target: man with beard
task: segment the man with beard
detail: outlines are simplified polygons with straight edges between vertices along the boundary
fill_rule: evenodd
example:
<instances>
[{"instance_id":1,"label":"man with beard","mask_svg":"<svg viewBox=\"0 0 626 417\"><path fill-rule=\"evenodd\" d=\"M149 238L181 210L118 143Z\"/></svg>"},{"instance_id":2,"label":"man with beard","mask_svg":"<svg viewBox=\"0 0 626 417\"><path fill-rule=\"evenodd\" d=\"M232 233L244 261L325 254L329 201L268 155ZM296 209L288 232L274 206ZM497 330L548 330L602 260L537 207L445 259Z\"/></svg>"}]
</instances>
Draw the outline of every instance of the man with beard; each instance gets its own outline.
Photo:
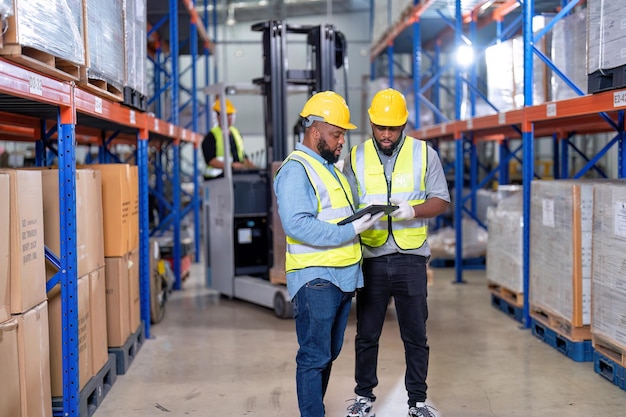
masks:
<instances>
[{"instance_id":1,"label":"man with beard","mask_svg":"<svg viewBox=\"0 0 626 417\"><path fill-rule=\"evenodd\" d=\"M349 184L344 176L334 165L339 159L345 139L345 130L356 128L350 121L350 113L344 99L333 91L325 91L313 95L305 104L300 114L305 131L303 140L285 160L275 175L273 186L277 198L278 212L286 237L286 268L287 288L294 307L294 313L299 350L296 356L296 379L298 402L301 417L325 417L323 399L328 385L332 364L340 352L355 289L364 285L360 264L362 256L359 234L367 229L381 217L382 213L372 216L368 214L345 225L336 224L353 213L353 202Z\"/></svg>"},{"instance_id":2,"label":"man with beard","mask_svg":"<svg viewBox=\"0 0 626 417\"><path fill-rule=\"evenodd\" d=\"M356 400L348 408L347 417L364 417L371 413L375 396L372 390L378 385L377 364L380 337L389 301L393 297L402 340L404 344L406 365L405 384L408 395L408 417L435 417L426 402L429 349L426 336L427 304L427 262L430 256L430 249L427 243L427 219L439 215L447 209L450 199L444 172L438 154L423 141L405 135L404 131L409 114L404 96L396 90L390 88L379 91L373 98L368 112L373 137L352 148L344 164L344 172L351 186L354 199L360 208L372 203L381 204L391 203L400 207L388 216L383 217L369 230L362 233L364 287L357 291L356 302L357 311L356 358L355 362Z\"/></svg>"}]
</instances>

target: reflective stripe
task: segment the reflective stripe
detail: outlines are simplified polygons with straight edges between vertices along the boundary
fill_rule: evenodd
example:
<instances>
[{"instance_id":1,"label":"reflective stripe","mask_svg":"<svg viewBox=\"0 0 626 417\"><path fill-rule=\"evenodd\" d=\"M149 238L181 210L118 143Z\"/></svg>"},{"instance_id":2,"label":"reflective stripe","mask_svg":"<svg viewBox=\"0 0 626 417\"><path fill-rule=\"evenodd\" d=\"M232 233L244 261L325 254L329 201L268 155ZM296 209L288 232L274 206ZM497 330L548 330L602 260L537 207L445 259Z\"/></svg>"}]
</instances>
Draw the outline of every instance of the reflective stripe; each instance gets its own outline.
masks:
<instances>
[{"instance_id":1,"label":"reflective stripe","mask_svg":"<svg viewBox=\"0 0 626 417\"><path fill-rule=\"evenodd\" d=\"M349 184L341 172L336 167L334 169L339 181L318 161L304 152L296 150L289 155L280 168L289 160L293 160L302 164L313 187L318 201L317 214L317 219L334 224L354 213L352 209L353 204ZM360 241L357 235L354 239L335 247L315 247L286 236L286 271L288 272L313 266L322 266L337 267L353 265L359 262L362 258Z\"/></svg>"},{"instance_id":2,"label":"reflective stripe","mask_svg":"<svg viewBox=\"0 0 626 417\"><path fill-rule=\"evenodd\" d=\"M351 160L355 175L358 182L359 204L360 208L372 203L387 201L392 198L407 201L412 205L422 204L426 198L425 182L427 159L427 146L426 142L406 136L403 144L398 153L393 169L391 183L391 190L389 194L384 169L372 138L352 149ZM400 248L405 250L418 248L422 246L426 238L427 230L427 219L418 218L409 220L392 219L391 228L394 239ZM384 216L375 226L361 234L362 242L371 247L379 247L387 241L389 232L389 216Z\"/></svg>"},{"instance_id":3,"label":"reflective stripe","mask_svg":"<svg viewBox=\"0 0 626 417\"><path fill-rule=\"evenodd\" d=\"M215 125L210 131L213 135L216 143L216 159L223 162L225 160L224 155L224 143L222 131L219 125ZM229 130L234 140L239 161L244 161L245 157L243 138L239 130L235 126L230 126ZM207 178L214 178L224 173L222 169L212 167L208 164L203 175Z\"/></svg>"}]
</instances>

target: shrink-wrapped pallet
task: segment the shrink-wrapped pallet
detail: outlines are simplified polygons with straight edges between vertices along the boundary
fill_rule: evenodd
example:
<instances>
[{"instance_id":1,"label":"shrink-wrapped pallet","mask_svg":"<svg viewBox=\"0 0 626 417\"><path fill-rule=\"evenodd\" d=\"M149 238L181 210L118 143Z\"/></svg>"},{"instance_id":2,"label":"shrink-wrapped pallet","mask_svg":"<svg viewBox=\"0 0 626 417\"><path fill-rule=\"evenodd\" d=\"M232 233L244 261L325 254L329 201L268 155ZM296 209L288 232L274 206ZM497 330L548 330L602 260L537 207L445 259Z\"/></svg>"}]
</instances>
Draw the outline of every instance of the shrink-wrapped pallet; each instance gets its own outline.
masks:
<instances>
[{"instance_id":1,"label":"shrink-wrapped pallet","mask_svg":"<svg viewBox=\"0 0 626 417\"><path fill-rule=\"evenodd\" d=\"M99 88L121 97L124 80L125 65L124 46L124 37L122 0L109 0L105 1L91 0L85 0L85 25L86 29L85 44L85 50L87 70L81 77L81 81ZM99 84L98 81L104 81L106 85Z\"/></svg>"},{"instance_id":2,"label":"shrink-wrapped pallet","mask_svg":"<svg viewBox=\"0 0 626 417\"><path fill-rule=\"evenodd\" d=\"M531 313L535 312L545 315L567 327L581 327L590 325L591 250L593 203L593 181L575 180L558 180L554 181L533 181L531 191L531 203L530 282L529 297Z\"/></svg>"},{"instance_id":3,"label":"shrink-wrapped pallet","mask_svg":"<svg viewBox=\"0 0 626 417\"><path fill-rule=\"evenodd\" d=\"M522 37L518 36L486 48L485 56L487 71L487 78L488 100L500 111L504 111L522 108L524 104L524 43ZM533 53L533 104L539 104L546 101L548 86L547 70L545 64L537 55ZM549 39L545 37L534 45L543 53L549 56Z\"/></svg>"},{"instance_id":4,"label":"shrink-wrapped pallet","mask_svg":"<svg viewBox=\"0 0 626 417\"><path fill-rule=\"evenodd\" d=\"M147 82L146 78L147 56L147 11L146 0L123 0L124 22L124 40L126 61L124 81L124 85L129 87L143 95L147 95Z\"/></svg>"},{"instance_id":5,"label":"shrink-wrapped pallet","mask_svg":"<svg viewBox=\"0 0 626 417\"><path fill-rule=\"evenodd\" d=\"M626 10L622 2L611 0L591 0L587 2L588 18L588 50L587 73L591 74L599 70L608 70L626 65L626 25L623 23L626 19Z\"/></svg>"},{"instance_id":6,"label":"shrink-wrapped pallet","mask_svg":"<svg viewBox=\"0 0 626 417\"><path fill-rule=\"evenodd\" d=\"M83 40L84 29L83 22L83 0L15 0L11 3L11 11L6 22L6 30L3 36L3 45L0 54L11 58L25 65L65 79L78 79L78 68L85 64L85 54ZM7 2L3 0L0 7L5 8Z\"/></svg>"},{"instance_id":7,"label":"shrink-wrapped pallet","mask_svg":"<svg viewBox=\"0 0 626 417\"><path fill-rule=\"evenodd\" d=\"M592 280L592 305L591 330L594 343L619 349L626 353L626 180L619 183L603 184L595 187L594 198L593 245Z\"/></svg>"},{"instance_id":8,"label":"shrink-wrapped pallet","mask_svg":"<svg viewBox=\"0 0 626 417\"><path fill-rule=\"evenodd\" d=\"M556 22L552 32L552 59L556 67L572 82L584 93L586 93L587 85L587 78L586 69L581 63L587 61L587 33L586 29L587 17L587 12L584 10L572 14ZM568 83L554 72L552 72L550 88L551 87L552 100L561 100L580 96L567 84Z\"/></svg>"},{"instance_id":9,"label":"shrink-wrapped pallet","mask_svg":"<svg viewBox=\"0 0 626 417\"><path fill-rule=\"evenodd\" d=\"M489 228L487 250L487 278L489 282L503 287L515 293L523 293L523 209L522 193L520 192L504 199L495 207L490 207L487 212L489 223Z\"/></svg>"}]
</instances>

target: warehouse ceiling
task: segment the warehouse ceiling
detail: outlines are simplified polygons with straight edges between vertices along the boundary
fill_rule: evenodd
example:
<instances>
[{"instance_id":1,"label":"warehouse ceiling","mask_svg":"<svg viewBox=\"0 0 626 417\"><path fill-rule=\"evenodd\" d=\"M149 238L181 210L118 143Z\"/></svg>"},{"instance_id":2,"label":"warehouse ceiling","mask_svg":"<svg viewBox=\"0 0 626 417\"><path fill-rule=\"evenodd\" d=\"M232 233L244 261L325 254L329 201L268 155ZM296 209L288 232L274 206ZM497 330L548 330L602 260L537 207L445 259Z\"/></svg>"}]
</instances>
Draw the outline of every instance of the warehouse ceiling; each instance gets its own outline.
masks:
<instances>
[{"instance_id":1,"label":"warehouse ceiling","mask_svg":"<svg viewBox=\"0 0 626 417\"><path fill-rule=\"evenodd\" d=\"M323 15L353 13L359 11L369 10L372 2L368 0L221 0L213 2L212 0L195 0L195 7L200 17L207 20L209 29L216 20L218 25L240 23L255 23L272 19L283 20L293 17L314 16L318 18ZM426 12L422 15L420 21L423 42L428 42L440 34L447 26L446 19L453 20L455 15L455 0L421 0L422 4L428 5ZM147 0L148 10L148 21L153 26L157 26L160 38L169 41L169 0ZM494 8L510 1L508 0L461 0L461 6L464 12L478 9L484 16L488 15ZM181 41L188 38L189 28L189 14L185 5L190 0L178 0L178 13L179 37ZM394 51L398 53L411 52L412 32L410 26L398 36L394 43ZM562 4L562 0L534 0L535 13L554 13ZM506 20L511 20L520 15L521 6L509 14ZM181 45L181 54L189 53L188 43ZM488 31L495 31L494 25L488 25ZM486 33L485 36L495 37L495 33ZM411 0L406 0L407 7L412 4ZM322 23L317 21L310 24Z\"/></svg>"}]
</instances>

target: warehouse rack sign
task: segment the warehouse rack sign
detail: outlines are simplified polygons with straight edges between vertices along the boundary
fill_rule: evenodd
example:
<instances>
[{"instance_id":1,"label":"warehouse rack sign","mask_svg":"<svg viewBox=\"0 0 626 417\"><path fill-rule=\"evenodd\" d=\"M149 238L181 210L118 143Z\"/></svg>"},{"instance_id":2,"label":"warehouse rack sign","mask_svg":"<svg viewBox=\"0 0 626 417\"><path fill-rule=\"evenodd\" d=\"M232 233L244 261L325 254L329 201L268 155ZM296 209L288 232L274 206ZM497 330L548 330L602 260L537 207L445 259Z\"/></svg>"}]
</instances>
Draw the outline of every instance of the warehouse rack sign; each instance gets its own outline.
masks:
<instances>
[{"instance_id":1,"label":"warehouse rack sign","mask_svg":"<svg viewBox=\"0 0 626 417\"><path fill-rule=\"evenodd\" d=\"M43 96L43 81L41 77L34 75L30 74L32 75L29 75L29 92L34 95Z\"/></svg>"},{"instance_id":2,"label":"warehouse rack sign","mask_svg":"<svg viewBox=\"0 0 626 417\"><path fill-rule=\"evenodd\" d=\"M613 97L613 103L614 107L621 107L626 106L626 90L620 90L622 91L618 91L614 92Z\"/></svg>"}]
</instances>

